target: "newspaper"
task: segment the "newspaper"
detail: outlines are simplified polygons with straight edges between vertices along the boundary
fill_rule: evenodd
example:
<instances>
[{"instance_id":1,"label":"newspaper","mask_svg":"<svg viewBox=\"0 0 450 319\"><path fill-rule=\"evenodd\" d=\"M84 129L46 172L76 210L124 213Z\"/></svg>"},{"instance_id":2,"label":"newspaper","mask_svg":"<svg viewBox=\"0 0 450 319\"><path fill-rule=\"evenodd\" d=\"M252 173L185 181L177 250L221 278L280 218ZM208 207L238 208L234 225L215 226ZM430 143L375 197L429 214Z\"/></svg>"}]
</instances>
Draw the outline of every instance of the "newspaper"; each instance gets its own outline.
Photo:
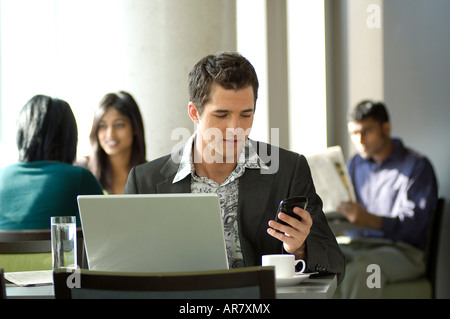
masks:
<instances>
[{"instance_id":1,"label":"newspaper","mask_svg":"<svg viewBox=\"0 0 450 319\"><path fill-rule=\"evenodd\" d=\"M354 188L347 170L342 150L340 146L328 147L324 152L307 156L308 164L309 164L316 191L323 201L323 209L326 214L331 213L335 213L338 205L341 201L351 201L356 202L356 198Z\"/></svg>"},{"instance_id":2,"label":"newspaper","mask_svg":"<svg viewBox=\"0 0 450 319\"><path fill-rule=\"evenodd\" d=\"M4 275L6 280L6 284L9 286L11 284L18 286L32 286L45 285L49 285L53 283L53 270L44 270L42 271L35 271L13 272L6 272Z\"/></svg>"}]
</instances>

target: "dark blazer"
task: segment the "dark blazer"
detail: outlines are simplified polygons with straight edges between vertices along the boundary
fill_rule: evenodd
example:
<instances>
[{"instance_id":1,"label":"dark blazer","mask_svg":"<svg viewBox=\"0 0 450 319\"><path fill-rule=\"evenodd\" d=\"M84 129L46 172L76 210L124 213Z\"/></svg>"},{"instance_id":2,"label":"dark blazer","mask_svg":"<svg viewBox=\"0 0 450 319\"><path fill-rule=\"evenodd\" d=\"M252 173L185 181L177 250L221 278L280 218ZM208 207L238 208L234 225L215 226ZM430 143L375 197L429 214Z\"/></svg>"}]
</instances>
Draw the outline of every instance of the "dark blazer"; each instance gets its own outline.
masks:
<instances>
[{"instance_id":1,"label":"dark blazer","mask_svg":"<svg viewBox=\"0 0 450 319\"><path fill-rule=\"evenodd\" d=\"M307 196L309 200L307 210L314 221L306 241L307 253L307 271L318 271L322 273L337 273L339 282L342 279L345 267L344 257L328 224L322 209L322 201L316 193L308 164L304 156L263 143L258 143L251 141L263 161L271 157L271 163L265 163L275 171L270 174L265 174L261 169L246 169L244 174L239 179L238 220L240 240L245 266L261 265L261 255L283 253L282 242L267 234L268 222L275 217L279 202L283 199L295 196ZM174 184L172 182L177 172L182 151L180 151L132 168L123 194L176 193L189 193L191 189L190 176Z\"/></svg>"}]
</instances>

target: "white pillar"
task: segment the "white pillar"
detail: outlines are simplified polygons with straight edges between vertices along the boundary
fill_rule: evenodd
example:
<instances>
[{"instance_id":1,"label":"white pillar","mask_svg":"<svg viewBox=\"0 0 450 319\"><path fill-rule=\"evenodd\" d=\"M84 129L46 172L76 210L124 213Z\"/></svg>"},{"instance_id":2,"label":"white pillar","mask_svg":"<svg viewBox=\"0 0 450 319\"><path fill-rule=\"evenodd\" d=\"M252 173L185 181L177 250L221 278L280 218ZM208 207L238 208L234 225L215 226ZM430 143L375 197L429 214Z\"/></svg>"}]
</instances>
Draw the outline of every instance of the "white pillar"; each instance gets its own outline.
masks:
<instances>
[{"instance_id":1,"label":"white pillar","mask_svg":"<svg viewBox=\"0 0 450 319\"><path fill-rule=\"evenodd\" d=\"M211 54L224 50L236 50L236 30L235 1L225 0L190 0L186 1L172 0L125 0L123 4L123 11L126 40L125 47L128 64L127 82L131 90L138 101L144 120L147 146L147 159L151 160L171 152L173 147L180 143L181 137L175 136L176 140L171 140L171 135L174 130L181 127L186 128L193 134L194 126L188 115L187 109L188 99L188 74L195 63L207 54Z\"/></svg>"}]
</instances>

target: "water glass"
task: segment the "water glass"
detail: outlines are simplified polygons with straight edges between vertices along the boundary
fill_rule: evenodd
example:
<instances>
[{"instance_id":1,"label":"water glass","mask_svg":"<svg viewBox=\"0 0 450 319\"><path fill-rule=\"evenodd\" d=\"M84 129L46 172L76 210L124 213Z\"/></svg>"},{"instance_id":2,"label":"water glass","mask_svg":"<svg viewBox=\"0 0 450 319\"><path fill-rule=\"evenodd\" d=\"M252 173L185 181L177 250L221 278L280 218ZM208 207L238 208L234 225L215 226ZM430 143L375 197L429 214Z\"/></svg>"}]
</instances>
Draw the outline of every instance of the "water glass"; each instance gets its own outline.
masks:
<instances>
[{"instance_id":1,"label":"water glass","mask_svg":"<svg viewBox=\"0 0 450 319\"><path fill-rule=\"evenodd\" d=\"M74 269L77 268L77 241L76 216L58 216L56 217L51 217L51 233L52 255L52 261L53 269L60 268L70 268Z\"/></svg>"}]
</instances>

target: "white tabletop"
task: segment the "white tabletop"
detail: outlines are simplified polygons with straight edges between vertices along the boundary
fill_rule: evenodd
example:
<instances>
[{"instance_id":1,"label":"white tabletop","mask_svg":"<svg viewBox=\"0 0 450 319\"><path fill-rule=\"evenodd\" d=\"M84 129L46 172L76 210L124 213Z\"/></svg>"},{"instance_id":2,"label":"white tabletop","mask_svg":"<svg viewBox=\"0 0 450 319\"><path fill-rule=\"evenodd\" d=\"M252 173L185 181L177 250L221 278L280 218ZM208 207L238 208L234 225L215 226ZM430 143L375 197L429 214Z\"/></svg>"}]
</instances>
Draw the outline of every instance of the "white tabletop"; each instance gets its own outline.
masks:
<instances>
[{"instance_id":1,"label":"white tabletop","mask_svg":"<svg viewBox=\"0 0 450 319\"><path fill-rule=\"evenodd\" d=\"M15 286L8 286L7 284L6 291L7 299L54 299L54 290L53 285L31 286L27 287Z\"/></svg>"},{"instance_id":2,"label":"white tabletop","mask_svg":"<svg viewBox=\"0 0 450 319\"><path fill-rule=\"evenodd\" d=\"M336 275L331 275L329 276L323 276L307 279L298 285L292 286L282 287L276 286L276 299L323 299L332 298L337 286L337 280ZM53 285L44 285L40 286L30 286L26 287L12 286L7 286L6 289L7 298L16 299L50 299L54 298L54 292Z\"/></svg>"},{"instance_id":3,"label":"white tabletop","mask_svg":"<svg viewBox=\"0 0 450 319\"><path fill-rule=\"evenodd\" d=\"M276 286L276 298L279 299L331 299L337 287L337 275L330 275L328 276L317 276L314 278L309 278L299 284L294 286L280 287Z\"/></svg>"}]
</instances>

